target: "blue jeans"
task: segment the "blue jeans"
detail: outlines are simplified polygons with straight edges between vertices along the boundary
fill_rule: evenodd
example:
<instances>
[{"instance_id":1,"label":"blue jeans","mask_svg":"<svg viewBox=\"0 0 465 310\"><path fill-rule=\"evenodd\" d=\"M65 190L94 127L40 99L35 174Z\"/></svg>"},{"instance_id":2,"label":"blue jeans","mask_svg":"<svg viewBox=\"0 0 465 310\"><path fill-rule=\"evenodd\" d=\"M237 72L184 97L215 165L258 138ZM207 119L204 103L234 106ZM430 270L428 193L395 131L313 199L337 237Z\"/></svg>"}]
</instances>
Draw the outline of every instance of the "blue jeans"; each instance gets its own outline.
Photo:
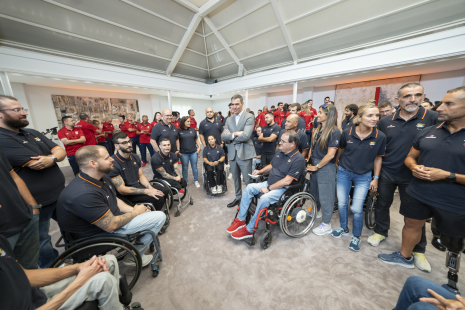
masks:
<instances>
[{"instance_id":1,"label":"blue jeans","mask_svg":"<svg viewBox=\"0 0 465 310\"><path fill-rule=\"evenodd\" d=\"M248 211L248 209L253 197L259 193L260 193L261 188L268 186L268 182L265 181L260 183L250 183L246 188L242 195L238 217L238 220L245 221ZM254 230L255 222L257 218L260 211L261 210L268 207L270 205L277 202L286 189L284 188L273 190L265 194L258 200L258 204L254 215L247 225L248 232L252 233Z\"/></svg>"},{"instance_id":2,"label":"blue jeans","mask_svg":"<svg viewBox=\"0 0 465 310\"><path fill-rule=\"evenodd\" d=\"M7 238L13 250L15 257L21 265L23 267L26 269L37 269L38 263L40 246L39 241L39 214L34 214L31 220L27 226L20 232L12 236Z\"/></svg>"},{"instance_id":3,"label":"blue jeans","mask_svg":"<svg viewBox=\"0 0 465 310\"><path fill-rule=\"evenodd\" d=\"M71 155L73 156L68 156L68 161L72 169L75 176L79 173L79 167L75 159L75 155Z\"/></svg>"},{"instance_id":4,"label":"blue jeans","mask_svg":"<svg viewBox=\"0 0 465 310\"><path fill-rule=\"evenodd\" d=\"M252 170L253 172L256 168L256 165L261 163L261 158L253 158L252 165Z\"/></svg>"},{"instance_id":5,"label":"blue jeans","mask_svg":"<svg viewBox=\"0 0 465 310\"><path fill-rule=\"evenodd\" d=\"M428 310L433 309L437 310L438 309L434 306L424 302L419 302L419 298L424 297L433 297L427 290L428 288L432 290L446 299L452 299L456 300L455 295L460 293L449 288L446 288L427 279L420 277L414 276L410 276L406 281L399 296L395 309L396 310Z\"/></svg>"},{"instance_id":6,"label":"blue jeans","mask_svg":"<svg viewBox=\"0 0 465 310\"><path fill-rule=\"evenodd\" d=\"M350 172L339 165L337 176L337 193L340 224L342 228L348 228L348 210L349 194L353 183L354 185L354 191L352 199L352 203L350 208L354 214L353 221L353 234L358 237L360 237L363 229L363 205L366 198L371 180L371 171L362 175Z\"/></svg>"},{"instance_id":7,"label":"blue jeans","mask_svg":"<svg viewBox=\"0 0 465 310\"><path fill-rule=\"evenodd\" d=\"M193 174L194 178L194 181L198 181L198 170L197 166L198 158L198 154L195 152L191 154L182 154L180 160L181 160L182 168L182 176L183 178L187 183L188 179L188 167L189 161L190 161Z\"/></svg>"},{"instance_id":8,"label":"blue jeans","mask_svg":"<svg viewBox=\"0 0 465 310\"><path fill-rule=\"evenodd\" d=\"M50 221L55 210L57 202L55 202L44 206L40 209L39 224L39 240L40 244L39 265L40 269L48 268L59 254L57 250L53 248L51 240L51 236L49 235Z\"/></svg>"},{"instance_id":9,"label":"blue jeans","mask_svg":"<svg viewBox=\"0 0 465 310\"><path fill-rule=\"evenodd\" d=\"M153 146L149 143L140 143L139 146L141 154L142 163L147 163L146 153L146 149L148 149L150 155L150 159L154 154L154 151Z\"/></svg>"}]
</instances>

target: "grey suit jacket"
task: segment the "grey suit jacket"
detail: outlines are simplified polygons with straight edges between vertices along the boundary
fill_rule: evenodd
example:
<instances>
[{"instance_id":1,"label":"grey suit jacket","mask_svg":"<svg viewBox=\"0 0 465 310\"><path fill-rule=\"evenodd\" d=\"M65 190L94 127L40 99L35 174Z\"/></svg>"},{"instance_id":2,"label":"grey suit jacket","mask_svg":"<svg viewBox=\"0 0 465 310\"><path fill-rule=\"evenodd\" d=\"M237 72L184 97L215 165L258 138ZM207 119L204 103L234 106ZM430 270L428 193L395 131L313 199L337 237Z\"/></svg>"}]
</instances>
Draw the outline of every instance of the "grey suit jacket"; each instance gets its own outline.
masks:
<instances>
[{"instance_id":1,"label":"grey suit jacket","mask_svg":"<svg viewBox=\"0 0 465 310\"><path fill-rule=\"evenodd\" d=\"M242 160L252 159L256 157L255 149L251 138L253 133L254 125L254 118L252 114L243 111L241 116L237 125L236 124L235 115L228 118L225 125L224 130L228 129L232 134L221 134L222 141L226 142L230 141L230 144L228 144L228 160L234 160L236 155ZM233 137L233 133L238 131L243 131L243 134L234 138Z\"/></svg>"}]
</instances>

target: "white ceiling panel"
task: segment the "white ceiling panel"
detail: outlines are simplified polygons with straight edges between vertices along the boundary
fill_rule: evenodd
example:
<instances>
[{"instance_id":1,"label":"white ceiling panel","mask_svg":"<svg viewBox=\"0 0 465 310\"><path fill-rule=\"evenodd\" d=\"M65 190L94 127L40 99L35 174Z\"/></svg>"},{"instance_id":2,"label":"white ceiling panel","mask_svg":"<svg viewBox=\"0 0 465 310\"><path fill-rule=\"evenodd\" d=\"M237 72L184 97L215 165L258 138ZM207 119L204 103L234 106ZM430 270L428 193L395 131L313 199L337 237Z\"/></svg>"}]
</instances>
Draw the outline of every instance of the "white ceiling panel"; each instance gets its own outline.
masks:
<instances>
[{"instance_id":1,"label":"white ceiling panel","mask_svg":"<svg viewBox=\"0 0 465 310\"><path fill-rule=\"evenodd\" d=\"M207 2L209 1L207 0L186 0L189 2L193 4L198 7L200 7L206 3Z\"/></svg>"},{"instance_id":2,"label":"white ceiling panel","mask_svg":"<svg viewBox=\"0 0 465 310\"><path fill-rule=\"evenodd\" d=\"M277 19L271 4L268 4L260 9L229 25L219 31L230 45L250 36L258 33L265 30L278 25Z\"/></svg>"},{"instance_id":3,"label":"white ceiling panel","mask_svg":"<svg viewBox=\"0 0 465 310\"><path fill-rule=\"evenodd\" d=\"M206 57L190 51L189 50L185 50L179 61L183 63L185 63L199 67L201 67L207 69L207 64Z\"/></svg>"},{"instance_id":4,"label":"white ceiling panel","mask_svg":"<svg viewBox=\"0 0 465 310\"><path fill-rule=\"evenodd\" d=\"M195 31L197 34L203 35L203 32L202 25L200 22Z\"/></svg>"},{"instance_id":5,"label":"white ceiling panel","mask_svg":"<svg viewBox=\"0 0 465 310\"><path fill-rule=\"evenodd\" d=\"M158 14L170 19L171 20L188 27L195 13L183 6L172 0L124 0L125 2L129 1ZM117 1L123 1L119 0Z\"/></svg>"},{"instance_id":6,"label":"white ceiling panel","mask_svg":"<svg viewBox=\"0 0 465 310\"><path fill-rule=\"evenodd\" d=\"M211 35L210 35L205 38L206 40L207 50L207 54L210 54L219 50L223 49L224 47L214 34L213 34Z\"/></svg>"},{"instance_id":7,"label":"white ceiling panel","mask_svg":"<svg viewBox=\"0 0 465 310\"><path fill-rule=\"evenodd\" d=\"M233 59L226 50L223 50L223 51L216 53L208 57L208 60L210 68L215 68L234 61Z\"/></svg>"},{"instance_id":8,"label":"white ceiling panel","mask_svg":"<svg viewBox=\"0 0 465 310\"><path fill-rule=\"evenodd\" d=\"M205 44L204 39L203 37L194 35L189 42L187 46L187 48L189 48L199 52L203 54L205 54Z\"/></svg>"},{"instance_id":9,"label":"white ceiling panel","mask_svg":"<svg viewBox=\"0 0 465 310\"><path fill-rule=\"evenodd\" d=\"M287 47L281 49L264 54L244 60L242 62L247 70L253 70L286 62L292 62L293 60L288 48Z\"/></svg>"},{"instance_id":10,"label":"white ceiling panel","mask_svg":"<svg viewBox=\"0 0 465 310\"><path fill-rule=\"evenodd\" d=\"M304 14L308 13L327 6L332 3L339 3L345 1L351 1L349 0L328 0L324 1L318 0L278 0L278 3L281 9L283 16L285 22L303 15ZM380 2L379 0L375 0L375 2ZM352 9L358 9L357 7Z\"/></svg>"},{"instance_id":11,"label":"white ceiling panel","mask_svg":"<svg viewBox=\"0 0 465 310\"><path fill-rule=\"evenodd\" d=\"M280 28L278 28L251 39L243 42L231 47L239 59L246 57L275 48L279 46L287 45L285 39Z\"/></svg>"},{"instance_id":12,"label":"white ceiling panel","mask_svg":"<svg viewBox=\"0 0 465 310\"><path fill-rule=\"evenodd\" d=\"M212 79L216 79L232 75L236 75L238 71L238 65L236 64L233 64L226 66L213 70L210 71L210 74Z\"/></svg>"},{"instance_id":13,"label":"white ceiling panel","mask_svg":"<svg viewBox=\"0 0 465 310\"><path fill-rule=\"evenodd\" d=\"M269 2L268 0L229 0L208 15L209 17L218 28L220 28L224 25L230 23L235 20L239 17L249 12L255 8Z\"/></svg>"},{"instance_id":14,"label":"white ceiling panel","mask_svg":"<svg viewBox=\"0 0 465 310\"><path fill-rule=\"evenodd\" d=\"M178 74L188 76L194 77L200 79L208 79L209 77L208 72L207 70L203 70L192 67L179 63L178 63L173 72L174 74Z\"/></svg>"},{"instance_id":15,"label":"white ceiling panel","mask_svg":"<svg viewBox=\"0 0 465 310\"><path fill-rule=\"evenodd\" d=\"M212 33L212 30L210 28L207 23L203 22L204 26L204 29L205 35L208 35Z\"/></svg>"}]
</instances>

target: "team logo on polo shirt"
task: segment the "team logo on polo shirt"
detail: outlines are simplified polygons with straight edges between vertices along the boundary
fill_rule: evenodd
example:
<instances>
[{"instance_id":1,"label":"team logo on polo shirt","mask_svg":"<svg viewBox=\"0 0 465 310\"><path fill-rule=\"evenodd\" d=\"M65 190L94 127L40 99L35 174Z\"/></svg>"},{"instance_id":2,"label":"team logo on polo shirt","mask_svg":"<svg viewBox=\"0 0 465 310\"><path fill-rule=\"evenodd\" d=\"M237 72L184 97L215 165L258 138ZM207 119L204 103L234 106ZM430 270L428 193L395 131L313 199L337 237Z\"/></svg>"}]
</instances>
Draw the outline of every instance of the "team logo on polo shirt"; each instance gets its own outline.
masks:
<instances>
[{"instance_id":1,"label":"team logo on polo shirt","mask_svg":"<svg viewBox=\"0 0 465 310\"><path fill-rule=\"evenodd\" d=\"M429 135L431 136L425 137L428 138L437 138L433 135Z\"/></svg>"},{"instance_id":2,"label":"team logo on polo shirt","mask_svg":"<svg viewBox=\"0 0 465 310\"><path fill-rule=\"evenodd\" d=\"M41 141L41 139L37 137L34 138L34 139L39 142Z\"/></svg>"},{"instance_id":3,"label":"team logo on polo shirt","mask_svg":"<svg viewBox=\"0 0 465 310\"><path fill-rule=\"evenodd\" d=\"M163 129L163 131L166 131L166 129Z\"/></svg>"},{"instance_id":4,"label":"team logo on polo shirt","mask_svg":"<svg viewBox=\"0 0 465 310\"><path fill-rule=\"evenodd\" d=\"M76 134L78 134L78 131L75 131Z\"/></svg>"},{"instance_id":5,"label":"team logo on polo shirt","mask_svg":"<svg viewBox=\"0 0 465 310\"><path fill-rule=\"evenodd\" d=\"M354 143L350 140L348 140L347 143Z\"/></svg>"},{"instance_id":6,"label":"team logo on polo shirt","mask_svg":"<svg viewBox=\"0 0 465 310\"><path fill-rule=\"evenodd\" d=\"M396 127L394 125L390 125L386 128L391 128Z\"/></svg>"},{"instance_id":7,"label":"team logo on polo shirt","mask_svg":"<svg viewBox=\"0 0 465 310\"><path fill-rule=\"evenodd\" d=\"M11 258L7 255L6 251L1 248L0 249L0 257L9 258Z\"/></svg>"},{"instance_id":8,"label":"team logo on polo shirt","mask_svg":"<svg viewBox=\"0 0 465 310\"><path fill-rule=\"evenodd\" d=\"M372 142L370 142L370 147L371 149L374 145L375 147L376 142L374 141Z\"/></svg>"},{"instance_id":9,"label":"team logo on polo shirt","mask_svg":"<svg viewBox=\"0 0 465 310\"><path fill-rule=\"evenodd\" d=\"M422 130L425 126L425 124L421 123L417 123L416 128L417 126L417 130Z\"/></svg>"},{"instance_id":10,"label":"team logo on polo shirt","mask_svg":"<svg viewBox=\"0 0 465 310\"><path fill-rule=\"evenodd\" d=\"M291 159L290 160L289 158L288 163L291 163Z\"/></svg>"},{"instance_id":11,"label":"team logo on polo shirt","mask_svg":"<svg viewBox=\"0 0 465 310\"><path fill-rule=\"evenodd\" d=\"M28 143L28 141L24 140L23 139L23 144Z\"/></svg>"},{"instance_id":12,"label":"team logo on polo shirt","mask_svg":"<svg viewBox=\"0 0 465 310\"><path fill-rule=\"evenodd\" d=\"M134 164L135 165L137 165L135 161Z\"/></svg>"}]
</instances>

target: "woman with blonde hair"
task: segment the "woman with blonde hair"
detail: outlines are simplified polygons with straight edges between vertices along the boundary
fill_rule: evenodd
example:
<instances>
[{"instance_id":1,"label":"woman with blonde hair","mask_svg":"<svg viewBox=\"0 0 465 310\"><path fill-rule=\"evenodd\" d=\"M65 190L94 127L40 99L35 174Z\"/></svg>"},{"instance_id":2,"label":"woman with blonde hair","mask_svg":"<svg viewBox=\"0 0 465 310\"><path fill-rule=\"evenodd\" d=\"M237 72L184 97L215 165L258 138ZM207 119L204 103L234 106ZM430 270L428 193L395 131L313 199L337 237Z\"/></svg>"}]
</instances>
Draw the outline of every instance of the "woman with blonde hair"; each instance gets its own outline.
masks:
<instances>
[{"instance_id":1,"label":"woman with blonde hair","mask_svg":"<svg viewBox=\"0 0 465 310\"><path fill-rule=\"evenodd\" d=\"M354 188L351 207L350 208L354 214L353 221L353 236L350 244L349 249L356 252L360 250L361 236L363 225L363 205L367 195L368 190L377 191L378 185L378 177L380 173L382 161L382 156L384 156L386 145L386 136L375 127L379 119L379 108L373 103L369 102L359 107L357 115L353 120L354 125L349 127L344 130L341 137L341 141L336 159L338 167L337 176L337 188L338 208L340 220L340 227L331 233L332 237L339 238L343 235L349 235L348 222L348 208L349 194L353 184ZM372 171L374 171L372 180Z\"/></svg>"},{"instance_id":2,"label":"woman with blonde hair","mask_svg":"<svg viewBox=\"0 0 465 310\"><path fill-rule=\"evenodd\" d=\"M315 198L318 203L318 207L321 211L323 219L322 223L312 231L317 235L324 235L332 232L330 221L334 209L336 180L336 155L341 137L341 133L337 126L337 111L334 105L325 104L319 108L318 117L319 126L313 129L309 160L307 166L307 170L311 172L310 187L310 193Z\"/></svg>"}]
</instances>

